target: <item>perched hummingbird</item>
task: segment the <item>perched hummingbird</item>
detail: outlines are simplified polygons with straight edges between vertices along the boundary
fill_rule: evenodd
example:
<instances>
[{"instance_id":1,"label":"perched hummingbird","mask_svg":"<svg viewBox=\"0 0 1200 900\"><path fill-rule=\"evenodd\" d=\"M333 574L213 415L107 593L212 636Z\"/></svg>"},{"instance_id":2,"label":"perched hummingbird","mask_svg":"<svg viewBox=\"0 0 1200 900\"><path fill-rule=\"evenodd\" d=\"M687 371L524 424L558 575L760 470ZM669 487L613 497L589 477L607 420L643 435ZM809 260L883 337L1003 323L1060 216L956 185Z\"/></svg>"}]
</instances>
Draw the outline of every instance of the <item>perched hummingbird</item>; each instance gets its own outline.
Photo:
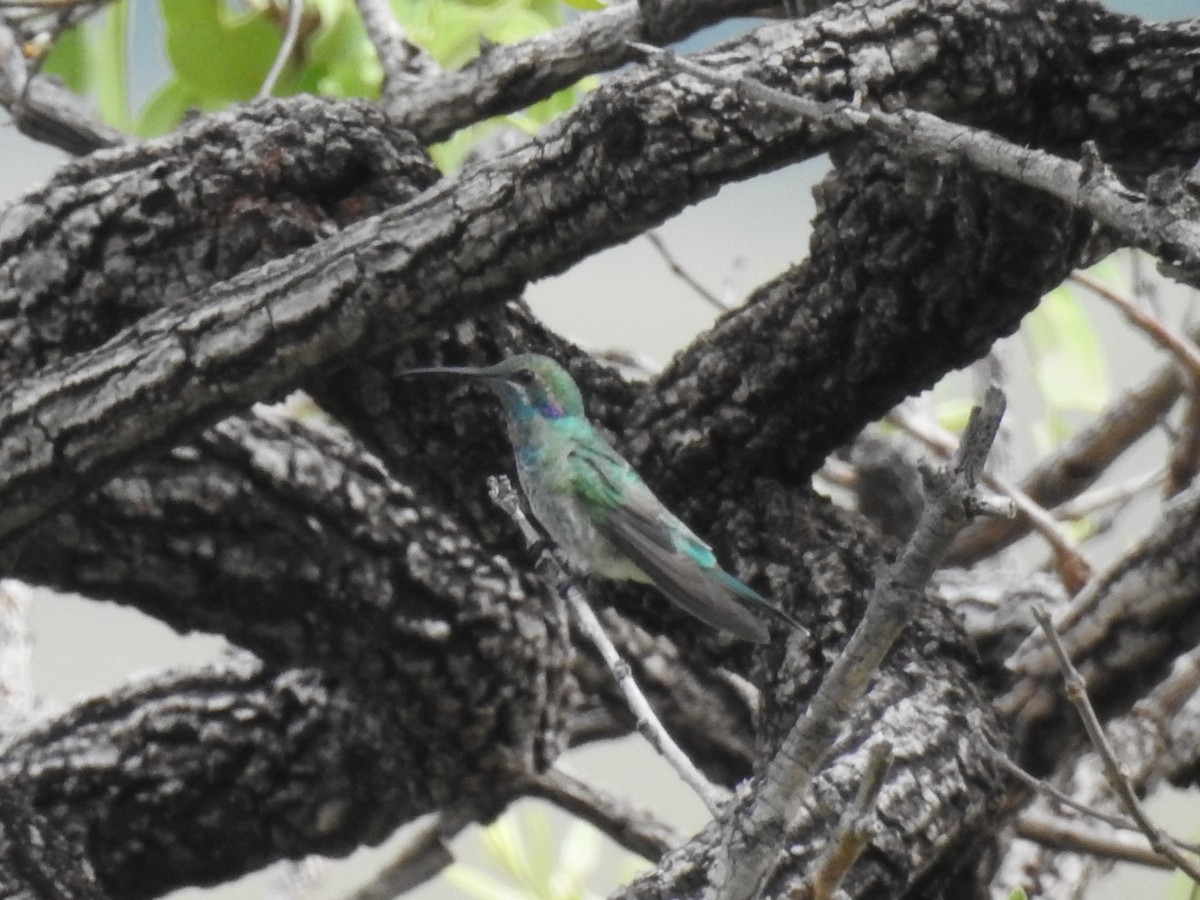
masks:
<instances>
[{"instance_id":1,"label":"perched hummingbird","mask_svg":"<svg viewBox=\"0 0 1200 900\"><path fill-rule=\"evenodd\" d=\"M764 642L770 633L758 614L770 615L796 629L803 626L719 566L711 549L662 504L633 469L586 418L581 393L569 373L549 357L522 353L489 367L446 367L414 369L405 374L440 373L481 379L493 390L503 404L520 482L534 515L576 568L613 579L650 583L688 612L711 625L751 641Z\"/></svg>"}]
</instances>

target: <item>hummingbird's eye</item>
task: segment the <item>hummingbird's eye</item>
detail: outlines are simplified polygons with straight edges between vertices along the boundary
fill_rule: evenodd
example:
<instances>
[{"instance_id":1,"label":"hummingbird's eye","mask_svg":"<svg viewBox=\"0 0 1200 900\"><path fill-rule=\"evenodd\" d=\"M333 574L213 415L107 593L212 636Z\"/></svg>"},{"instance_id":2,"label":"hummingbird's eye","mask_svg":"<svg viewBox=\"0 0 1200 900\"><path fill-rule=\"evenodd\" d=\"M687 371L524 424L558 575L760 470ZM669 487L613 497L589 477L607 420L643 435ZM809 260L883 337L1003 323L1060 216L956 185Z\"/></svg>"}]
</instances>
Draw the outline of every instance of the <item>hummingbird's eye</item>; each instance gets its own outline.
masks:
<instances>
[{"instance_id":1,"label":"hummingbird's eye","mask_svg":"<svg viewBox=\"0 0 1200 900\"><path fill-rule=\"evenodd\" d=\"M528 369L519 369L512 374L512 379L518 383L527 386L532 385L535 381L535 376L532 370Z\"/></svg>"}]
</instances>

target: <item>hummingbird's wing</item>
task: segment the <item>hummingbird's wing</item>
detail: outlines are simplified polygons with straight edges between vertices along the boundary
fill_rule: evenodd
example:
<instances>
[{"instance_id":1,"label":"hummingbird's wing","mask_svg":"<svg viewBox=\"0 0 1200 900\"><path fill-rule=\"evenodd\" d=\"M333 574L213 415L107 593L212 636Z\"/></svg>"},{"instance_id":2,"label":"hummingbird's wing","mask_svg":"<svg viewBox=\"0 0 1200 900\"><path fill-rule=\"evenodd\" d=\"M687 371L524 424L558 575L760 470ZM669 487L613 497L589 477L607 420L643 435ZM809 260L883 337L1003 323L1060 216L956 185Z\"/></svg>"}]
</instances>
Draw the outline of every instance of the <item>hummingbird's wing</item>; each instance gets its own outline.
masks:
<instances>
[{"instance_id":1,"label":"hummingbird's wing","mask_svg":"<svg viewBox=\"0 0 1200 900\"><path fill-rule=\"evenodd\" d=\"M588 498L595 529L640 569L653 584L685 610L713 626L751 641L764 642L770 638L767 627L751 610L772 615L797 628L802 626L719 566L710 548L665 508L628 464L611 447L589 444L573 448L568 457L576 490Z\"/></svg>"}]
</instances>

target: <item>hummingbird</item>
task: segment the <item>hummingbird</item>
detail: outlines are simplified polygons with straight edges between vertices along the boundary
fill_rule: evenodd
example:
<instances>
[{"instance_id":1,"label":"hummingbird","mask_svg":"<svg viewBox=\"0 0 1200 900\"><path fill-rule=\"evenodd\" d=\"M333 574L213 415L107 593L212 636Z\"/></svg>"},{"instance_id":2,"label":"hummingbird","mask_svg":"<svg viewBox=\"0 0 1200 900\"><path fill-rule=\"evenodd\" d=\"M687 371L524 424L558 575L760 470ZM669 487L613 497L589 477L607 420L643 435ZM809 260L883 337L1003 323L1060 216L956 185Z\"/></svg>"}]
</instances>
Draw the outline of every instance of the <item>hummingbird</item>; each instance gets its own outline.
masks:
<instances>
[{"instance_id":1,"label":"hummingbird","mask_svg":"<svg viewBox=\"0 0 1200 900\"><path fill-rule=\"evenodd\" d=\"M637 473L586 417L581 391L567 371L550 357L521 353L489 367L440 367L412 369L403 374L442 374L479 379L495 392L503 407L521 486L534 516L565 555L572 568L612 579L649 583L689 613L712 626L753 642L766 642L770 636L760 613L803 631L798 622L720 566L711 548L665 507Z\"/></svg>"}]
</instances>

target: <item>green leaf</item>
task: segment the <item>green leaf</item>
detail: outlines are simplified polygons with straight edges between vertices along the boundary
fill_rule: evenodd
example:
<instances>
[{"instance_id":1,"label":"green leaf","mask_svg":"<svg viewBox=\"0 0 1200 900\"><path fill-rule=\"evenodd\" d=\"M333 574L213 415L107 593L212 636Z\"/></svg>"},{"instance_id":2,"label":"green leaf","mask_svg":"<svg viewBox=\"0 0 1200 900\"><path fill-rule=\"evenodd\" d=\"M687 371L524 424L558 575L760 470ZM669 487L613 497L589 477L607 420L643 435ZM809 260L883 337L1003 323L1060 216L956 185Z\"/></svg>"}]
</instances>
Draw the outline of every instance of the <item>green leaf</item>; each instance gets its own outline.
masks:
<instances>
[{"instance_id":1,"label":"green leaf","mask_svg":"<svg viewBox=\"0 0 1200 900\"><path fill-rule=\"evenodd\" d=\"M1164 896L1165 900L1200 900L1200 888L1187 874L1180 870L1176 870L1169 883ZM1195 859L1196 854L1188 854Z\"/></svg>"},{"instance_id":2,"label":"green leaf","mask_svg":"<svg viewBox=\"0 0 1200 900\"><path fill-rule=\"evenodd\" d=\"M62 34L53 44L43 65L43 71L59 77L72 92L82 95L88 90L87 76L87 49L85 45L85 36L81 27L75 27Z\"/></svg>"},{"instance_id":3,"label":"green leaf","mask_svg":"<svg viewBox=\"0 0 1200 900\"><path fill-rule=\"evenodd\" d=\"M163 134L175 128L182 120L188 109L193 106L192 93L179 79L171 79L149 99L140 112L133 128L134 133L142 137L150 137Z\"/></svg>"},{"instance_id":4,"label":"green leaf","mask_svg":"<svg viewBox=\"0 0 1200 900\"><path fill-rule=\"evenodd\" d=\"M519 829L525 836L526 855L530 881L528 886L532 888L536 886L544 890L551 885L557 873L554 842L550 830L548 817L539 811L526 809L519 815Z\"/></svg>"},{"instance_id":5,"label":"green leaf","mask_svg":"<svg viewBox=\"0 0 1200 900\"><path fill-rule=\"evenodd\" d=\"M218 108L230 102L250 99L257 93L282 43L280 27L260 11L232 12L219 0L160 0L160 9L165 31L166 55L180 81L193 92L195 104L205 110Z\"/></svg>"},{"instance_id":6,"label":"green leaf","mask_svg":"<svg viewBox=\"0 0 1200 900\"><path fill-rule=\"evenodd\" d=\"M383 80L383 70L357 13L343 0L313 0L317 5L319 23L304 45L305 65L295 89L333 97L378 97Z\"/></svg>"},{"instance_id":7,"label":"green leaf","mask_svg":"<svg viewBox=\"0 0 1200 900\"><path fill-rule=\"evenodd\" d=\"M1060 287L1046 295L1039 306L1025 320L1023 332L1029 344L1033 363L1033 373L1050 416L1055 419L1071 409L1098 413L1108 400L1108 377L1100 344L1075 294L1066 287Z\"/></svg>"},{"instance_id":8,"label":"green leaf","mask_svg":"<svg viewBox=\"0 0 1200 900\"><path fill-rule=\"evenodd\" d=\"M1010 894L1008 900L1028 900L1026 893L1022 887L1016 887Z\"/></svg>"},{"instance_id":9,"label":"green leaf","mask_svg":"<svg viewBox=\"0 0 1200 900\"><path fill-rule=\"evenodd\" d=\"M321 23L304 44L304 53L306 64L297 86L298 90L331 96L375 98L379 96L383 73L375 52L368 39L359 17L346 0L316 0Z\"/></svg>"},{"instance_id":10,"label":"green leaf","mask_svg":"<svg viewBox=\"0 0 1200 900\"><path fill-rule=\"evenodd\" d=\"M490 856L499 864L514 881L528 888L536 884L529 855L526 848L523 836L514 816L503 816L483 831L481 839Z\"/></svg>"},{"instance_id":11,"label":"green leaf","mask_svg":"<svg viewBox=\"0 0 1200 900\"><path fill-rule=\"evenodd\" d=\"M448 140L429 147L429 153L434 163L441 172L450 173L460 168L467 155L484 136L497 127L497 120L488 120L459 130Z\"/></svg>"},{"instance_id":12,"label":"green leaf","mask_svg":"<svg viewBox=\"0 0 1200 900\"><path fill-rule=\"evenodd\" d=\"M580 11L596 11L606 9L606 4L601 0L562 0L566 5Z\"/></svg>"},{"instance_id":13,"label":"green leaf","mask_svg":"<svg viewBox=\"0 0 1200 900\"><path fill-rule=\"evenodd\" d=\"M936 402L934 410L934 415L937 422L944 428L952 433L959 434L965 429L970 416L974 401L968 398L954 398Z\"/></svg>"},{"instance_id":14,"label":"green leaf","mask_svg":"<svg viewBox=\"0 0 1200 900\"><path fill-rule=\"evenodd\" d=\"M563 839L558 856L558 871L577 887L595 870L600 859L601 845L601 836L597 829L585 822L578 820L572 822Z\"/></svg>"},{"instance_id":15,"label":"green leaf","mask_svg":"<svg viewBox=\"0 0 1200 900\"><path fill-rule=\"evenodd\" d=\"M550 30L555 27L556 22L549 20L541 14L532 10L518 8L517 3L499 4L484 17L480 23L481 36L495 43L516 43Z\"/></svg>"},{"instance_id":16,"label":"green leaf","mask_svg":"<svg viewBox=\"0 0 1200 900\"><path fill-rule=\"evenodd\" d=\"M123 131L128 131L132 124L128 105L126 63L127 53L128 0L119 0L107 8L102 15L100 28L88 30L87 57L88 79L96 94L98 111L102 120Z\"/></svg>"},{"instance_id":17,"label":"green leaf","mask_svg":"<svg viewBox=\"0 0 1200 900\"><path fill-rule=\"evenodd\" d=\"M1095 279L1111 287L1124 293L1128 293L1132 289L1130 274L1129 257L1123 252L1116 252L1108 255L1085 271Z\"/></svg>"}]
</instances>

